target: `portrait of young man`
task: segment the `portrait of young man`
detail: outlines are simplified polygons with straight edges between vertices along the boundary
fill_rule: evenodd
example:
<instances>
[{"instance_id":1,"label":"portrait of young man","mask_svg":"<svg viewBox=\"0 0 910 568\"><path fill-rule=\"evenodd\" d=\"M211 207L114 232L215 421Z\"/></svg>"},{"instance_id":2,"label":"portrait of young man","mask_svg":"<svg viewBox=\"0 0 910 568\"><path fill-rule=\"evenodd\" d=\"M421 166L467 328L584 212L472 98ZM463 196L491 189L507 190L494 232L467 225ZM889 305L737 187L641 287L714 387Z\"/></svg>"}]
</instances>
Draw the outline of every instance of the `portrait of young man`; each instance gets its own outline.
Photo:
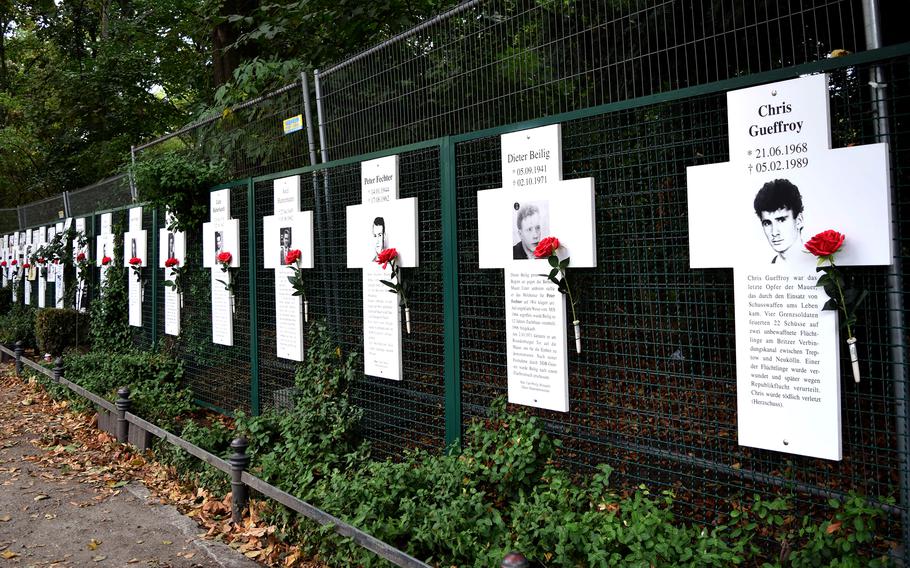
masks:
<instances>
[{"instance_id":1,"label":"portrait of young man","mask_svg":"<svg viewBox=\"0 0 910 568\"><path fill-rule=\"evenodd\" d=\"M292 239L292 227L282 227L280 230L280 265L286 265L286 256L291 249Z\"/></svg>"},{"instance_id":2,"label":"portrait of young man","mask_svg":"<svg viewBox=\"0 0 910 568\"><path fill-rule=\"evenodd\" d=\"M215 255L219 254L223 249L223 231L215 231L214 237L215 245Z\"/></svg>"},{"instance_id":3,"label":"portrait of young man","mask_svg":"<svg viewBox=\"0 0 910 568\"><path fill-rule=\"evenodd\" d=\"M815 260L813 256L805 252L802 231L804 224L804 211L802 195L793 183L785 179L777 179L764 184L756 195L753 204L754 211L759 220L768 244L775 253L769 262L773 264L785 264L802 268L814 265Z\"/></svg>"},{"instance_id":4,"label":"portrait of young man","mask_svg":"<svg viewBox=\"0 0 910 568\"><path fill-rule=\"evenodd\" d=\"M137 242L135 238L131 238L131 257L129 258L135 258L137 255Z\"/></svg>"},{"instance_id":5,"label":"portrait of young man","mask_svg":"<svg viewBox=\"0 0 910 568\"><path fill-rule=\"evenodd\" d=\"M167 258L175 258L175 237L174 233L170 232L168 234L168 240L167 251L168 249L167 255L168 254Z\"/></svg>"},{"instance_id":6,"label":"portrait of young man","mask_svg":"<svg viewBox=\"0 0 910 568\"><path fill-rule=\"evenodd\" d=\"M373 259L375 260L378 256L386 247L386 227L384 217L375 217L372 224L372 233L374 248L374 254Z\"/></svg>"},{"instance_id":7,"label":"portrait of young man","mask_svg":"<svg viewBox=\"0 0 910 568\"><path fill-rule=\"evenodd\" d=\"M546 212L541 210L540 205L532 203L527 203L518 207L518 211L515 217L515 224L518 231L519 241L513 245L513 260L535 259L534 252L538 244L542 237L542 228L544 219ZM515 206L519 206L516 202Z\"/></svg>"}]
</instances>

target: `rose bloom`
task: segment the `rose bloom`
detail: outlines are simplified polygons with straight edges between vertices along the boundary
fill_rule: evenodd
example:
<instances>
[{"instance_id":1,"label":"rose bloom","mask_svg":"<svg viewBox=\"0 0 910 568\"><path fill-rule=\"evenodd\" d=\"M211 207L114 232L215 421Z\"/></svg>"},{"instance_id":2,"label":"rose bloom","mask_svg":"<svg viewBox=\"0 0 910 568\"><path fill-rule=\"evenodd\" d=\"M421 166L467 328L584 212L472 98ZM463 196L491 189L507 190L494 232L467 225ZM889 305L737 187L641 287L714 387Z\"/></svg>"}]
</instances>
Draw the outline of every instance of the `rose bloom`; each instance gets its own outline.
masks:
<instances>
[{"instance_id":1,"label":"rose bloom","mask_svg":"<svg viewBox=\"0 0 910 568\"><path fill-rule=\"evenodd\" d=\"M398 254L396 248L389 248L383 250L378 254L375 262L382 265L382 268L385 269L390 262L397 258Z\"/></svg>"},{"instance_id":2,"label":"rose bloom","mask_svg":"<svg viewBox=\"0 0 910 568\"><path fill-rule=\"evenodd\" d=\"M7 262L5 260L1 262L0 263L0 267L5 267L7 266Z\"/></svg>"},{"instance_id":3,"label":"rose bloom","mask_svg":"<svg viewBox=\"0 0 910 568\"><path fill-rule=\"evenodd\" d=\"M104 266L108 265L113 260L108 256L104 256L101 260L101 264Z\"/></svg>"},{"instance_id":4,"label":"rose bloom","mask_svg":"<svg viewBox=\"0 0 910 568\"><path fill-rule=\"evenodd\" d=\"M23 266L24 269L26 269L30 268L30 264L28 263L24 263Z\"/></svg>"},{"instance_id":5,"label":"rose bloom","mask_svg":"<svg viewBox=\"0 0 910 568\"><path fill-rule=\"evenodd\" d=\"M813 236L804 246L809 252L818 257L827 257L832 255L838 251L844 243L845 235L833 230L827 230Z\"/></svg>"},{"instance_id":6,"label":"rose bloom","mask_svg":"<svg viewBox=\"0 0 910 568\"><path fill-rule=\"evenodd\" d=\"M80 252L76 257L76 261L78 262L82 262L86 260L86 256L85 254Z\"/></svg>"},{"instance_id":7,"label":"rose bloom","mask_svg":"<svg viewBox=\"0 0 910 568\"><path fill-rule=\"evenodd\" d=\"M11 261L11 264L12 266L16 266L18 263L18 261L14 259L14 260Z\"/></svg>"},{"instance_id":8,"label":"rose bloom","mask_svg":"<svg viewBox=\"0 0 910 568\"><path fill-rule=\"evenodd\" d=\"M168 258L165 262L165 266L168 268L171 268L176 266L179 265L179 261L177 258L171 257L172 258Z\"/></svg>"},{"instance_id":9,"label":"rose bloom","mask_svg":"<svg viewBox=\"0 0 910 568\"><path fill-rule=\"evenodd\" d=\"M142 261L139 257L133 257L129 260L129 264L134 266L139 265L140 265Z\"/></svg>"},{"instance_id":10,"label":"rose bloom","mask_svg":"<svg viewBox=\"0 0 910 568\"><path fill-rule=\"evenodd\" d=\"M44 264L46 263L46 259L42 257L37 259L38 264Z\"/></svg>"},{"instance_id":11,"label":"rose bloom","mask_svg":"<svg viewBox=\"0 0 910 568\"><path fill-rule=\"evenodd\" d=\"M289 265L294 263L298 261L301 257L301 251L298 249L293 249L288 252L285 259L285 264Z\"/></svg>"},{"instance_id":12,"label":"rose bloom","mask_svg":"<svg viewBox=\"0 0 910 568\"><path fill-rule=\"evenodd\" d=\"M559 240L555 237L550 236L541 240L538 244L534 252L535 257L540 258L546 258L554 254L560 245Z\"/></svg>"},{"instance_id":13,"label":"rose bloom","mask_svg":"<svg viewBox=\"0 0 910 568\"><path fill-rule=\"evenodd\" d=\"M229 252L222 252L217 255L217 261L223 264L229 264L232 260L232 254Z\"/></svg>"}]
</instances>

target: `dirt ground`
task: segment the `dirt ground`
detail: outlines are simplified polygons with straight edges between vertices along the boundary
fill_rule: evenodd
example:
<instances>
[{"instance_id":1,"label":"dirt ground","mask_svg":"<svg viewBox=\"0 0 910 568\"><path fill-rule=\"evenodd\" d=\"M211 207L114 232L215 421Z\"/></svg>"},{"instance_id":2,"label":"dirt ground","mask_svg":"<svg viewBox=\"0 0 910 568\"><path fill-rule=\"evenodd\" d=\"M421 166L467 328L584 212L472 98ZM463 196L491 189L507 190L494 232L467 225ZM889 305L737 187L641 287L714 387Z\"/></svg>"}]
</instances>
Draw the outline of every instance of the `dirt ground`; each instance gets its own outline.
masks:
<instances>
[{"instance_id":1,"label":"dirt ground","mask_svg":"<svg viewBox=\"0 0 910 568\"><path fill-rule=\"evenodd\" d=\"M103 566L190 567L253 567L261 565L247 557L257 557L261 548L245 546L251 541L238 541L231 547L224 543L222 531L203 526L145 487L143 478L164 476L146 458L119 444L91 425L83 416L67 412L66 404L54 402L36 388L13 377L9 365L0 368L0 566L71 567ZM220 515L212 526L217 527L227 514L224 504L197 498L200 505L195 514L198 519L204 506ZM268 533L268 529L251 529L255 534ZM183 501L193 503L191 495Z\"/></svg>"}]
</instances>

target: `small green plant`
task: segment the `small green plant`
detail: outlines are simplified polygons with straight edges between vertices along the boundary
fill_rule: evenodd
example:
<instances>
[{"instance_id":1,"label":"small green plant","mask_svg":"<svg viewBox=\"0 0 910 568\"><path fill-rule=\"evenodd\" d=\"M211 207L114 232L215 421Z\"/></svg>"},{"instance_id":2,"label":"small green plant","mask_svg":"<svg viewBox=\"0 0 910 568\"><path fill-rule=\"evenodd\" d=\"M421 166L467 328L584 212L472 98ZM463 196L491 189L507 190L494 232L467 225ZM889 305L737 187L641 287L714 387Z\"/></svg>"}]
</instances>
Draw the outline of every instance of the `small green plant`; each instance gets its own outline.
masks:
<instances>
[{"instance_id":1,"label":"small green plant","mask_svg":"<svg viewBox=\"0 0 910 568\"><path fill-rule=\"evenodd\" d=\"M91 309L91 328L92 342L95 349L110 353L122 353L132 350L133 346L131 331L128 324L128 298L126 276L126 270L122 266L122 252L123 244L121 238L116 238L112 266L102 269L102 274L107 271L108 276L104 278L101 288L101 296L92 302ZM115 234L122 235L122 225L114 229Z\"/></svg>"},{"instance_id":2,"label":"small green plant","mask_svg":"<svg viewBox=\"0 0 910 568\"><path fill-rule=\"evenodd\" d=\"M74 310L50 308L38 311L35 321L35 333L37 346L40 353L49 353L55 356L61 355L67 348L87 345L89 337L88 324L90 319L86 315Z\"/></svg>"},{"instance_id":3,"label":"small green plant","mask_svg":"<svg viewBox=\"0 0 910 568\"><path fill-rule=\"evenodd\" d=\"M155 453L157 458L164 463L174 466L178 474L186 481L207 489L216 494L226 494L230 489L230 479L226 474L216 469L176 446L162 441L156 445ZM230 444L235 436L225 423L219 420L214 420L206 424L189 421L185 424L180 434L183 439L222 458L228 458L231 452Z\"/></svg>"}]
</instances>

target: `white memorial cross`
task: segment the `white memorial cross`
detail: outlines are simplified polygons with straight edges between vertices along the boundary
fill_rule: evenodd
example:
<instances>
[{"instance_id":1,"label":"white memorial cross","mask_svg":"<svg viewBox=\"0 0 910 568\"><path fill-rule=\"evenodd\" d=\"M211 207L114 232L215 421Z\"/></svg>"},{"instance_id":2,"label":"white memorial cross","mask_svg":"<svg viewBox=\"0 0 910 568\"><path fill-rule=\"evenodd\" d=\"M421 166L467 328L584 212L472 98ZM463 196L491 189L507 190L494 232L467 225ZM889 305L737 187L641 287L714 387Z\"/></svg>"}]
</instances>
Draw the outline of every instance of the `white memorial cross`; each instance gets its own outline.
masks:
<instances>
[{"instance_id":1,"label":"white memorial cross","mask_svg":"<svg viewBox=\"0 0 910 568\"><path fill-rule=\"evenodd\" d=\"M86 232L86 218L82 217L75 220L75 235L73 241L73 252L74 264L78 264L78 256L83 253L88 260L90 252ZM74 306L77 311L84 312L87 310L87 284L84 276L77 266L76 271L76 291L74 301ZM80 246L80 241L85 242L84 246Z\"/></svg>"},{"instance_id":2,"label":"white memorial cross","mask_svg":"<svg viewBox=\"0 0 910 568\"><path fill-rule=\"evenodd\" d=\"M110 270L114 268L114 250L115 240L112 231L112 213L103 213L100 217L100 229L99 233L96 237L96 266L100 268L100 281L98 293L99 297L103 297L105 284L109 275ZM108 263L104 264L104 258L109 259Z\"/></svg>"},{"instance_id":3,"label":"white memorial cross","mask_svg":"<svg viewBox=\"0 0 910 568\"><path fill-rule=\"evenodd\" d=\"M185 233L181 231L174 231L170 229L175 223L174 215L168 210L165 216L165 226L159 230L159 268L163 268L165 281L175 282L176 278L175 270L181 270L185 268ZM164 299L165 305L164 312L165 334L179 337L181 328L180 319L180 314L183 303L182 295L172 286L164 286ZM169 259L173 259L178 263L173 267L168 266Z\"/></svg>"},{"instance_id":4,"label":"white memorial cross","mask_svg":"<svg viewBox=\"0 0 910 568\"><path fill-rule=\"evenodd\" d=\"M501 141L502 188L478 191L478 226L479 268L504 268L507 338L508 400L512 403L564 412L569 411L566 317L565 298L545 276L552 270L547 260L534 258L533 251L539 241L548 236L557 236L561 245L558 254L561 260L570 258L569 269L596 267L593 178L562 180L561 127L557 124L503 135Z\"/></svg>"},{"instance_id":5,"label":"white memorial cross","mask_svg":"<svg viewBox=\"0 0 910 568\"><path fill-rule=\"evenodd\" d=\"M2 286L6 287L8 283L10 270L11 256L10 235L8 234L2 236L2 246L0 246L0 261L3 265L0 271L2 274Z\"/></svg>"},{"instance_id":6,"label":"white memorial cross","mask_svg":"<svg viewBox=\"0 0 910 568\"><path fill-rule=\"evenodd\" d=\"M418 202L416 198L399 199L398 155L367 161L361 163L362 204L346 207L346 236L347 268L362 268L362 281L364 344L364 374L394 380L402 380L401 311L397 294L380 281L390 280L391 266L382 267L374 261L383 249L394 248L398 254L397 260L399 267L419 267L417 224Z\"/></svg>"},{"instance_id":7,"label":"white memorial cross","mask_svg":"<svg viewBox=\"0 0 910 568\"><path fill-rule=\"evenodd\" d=\"M49 261L55 287L55 308L64 308L64 266L61 258L57 257ZM62 239L65 228L71 226L72 219L68 218L65 222L62 221L55 224L54 229L54 236L61 235Z\"/></svg>"},{"instance_id":8,"label":"white memorial cross","mask_svg":"<svg viewBox=\"0 0 910 568\"><path fill-rule=\"evenodd\" d=\"M836 260L838 266L891 264L889 174L887 145L877 144L831 149L827 76L816 75L731 92L727 94L730 162L687 168L690 268L727 267L734 268L737 382L738 440L741 445L834 460L842 459L838 322L838 312L820 310L828 298L817 283L816 258L804 250L804 243L822 230L833 229L846 235L846 241Z\"/></svg>"},{"instance_id":9,"label":"white memorial cross","mask_svg":"<svg viewBox=\"0 0 910 568\"><path fill-rule=\"evenodd\" d=\"M27 288L28 284L26 280L26 271L24 267L25 261L25 251L28 249L26 244L28 237L28 231L20 231L17 236L17 246L15 251L16 261L15 268L12 272L12 277L14 280L14 301L18 302L18 292L20 288ZM24 290L23 292L23 299L26 298ZM26 300L24 303L29 304Z\"/></svg>"},{"instance_id":10,"label":"white memorial cross","mask_svg":"<svg viewBox=\"0 0 910 568\"><path fill-rule=\"evenodd\" d=\"M141 268L148 266L147 257L147 231L142 228L142 207L129 208L128 229L124 234L123 251L123 266L128 268L128 320L130 326L142 327L142 306L144 299L144 290L141 278ZM130 263L133 258L139 258L138 270Z\"/></svg>"},{"instance_id":11,"label":"white memorial cross","mask_svg":"<svg viewBox=\"0 0 910 568\"><path fill-rule=\"evenodd\" d=\"M310 269L314 267L313 211L300 211L300 176L292 176L274 180L273 200L274 214L263 218L263 232L264 268L275 270L276 345L277 357L302 362L304 358L304 323L308 318L308 302L304 301L302 296L294 296L295 289L290 279L294 276L294 268L286 263L287 253L293 250L299 250L301 255L298 264L301 269Z\"/></svg>"},{"instance_id":12,"label":"white memorial cross","mask_svg":"<svg viewBox=\"0 0 910 568\"><path fill-rule=\"evenodd\" d=\"M210 276L212 300L212 343L229 346L233 346L233 326L234 296L226 287L227 283L235 284L230 273L223 271L217 260L218 255L225 252L231 254L230 269L240 268L239 231L239 220L230 218L230 188L210 192L210 221L203 224L203 266L210 269Z\"/></svg>"},{"instance_id":13,"label":"white memorial cross","mask_svg":"<svg viewBox=\"0 0 910 568\"><path fill-rule=\"evenodd\" d=\"M37 232L36 264L38 284L38 308L46 308L46 296L47 282L50 275L50 260L47 256L45 248L49 241L49 227L38 227Z\"/></svg>"},{"instance_id":14,"label":"white memorial cross","mask_svg":"<svg viewBox=\"0 0 910 568\"><path fill-rule=\"evenodd\" d=\"M25 300L26 305L32 305L32 287L31 282L36 281L38 272L35 254L39 237L37 228L27 231L26 262L29 266L26 275L27 280Z\"/></svg>"}]
</instances>

